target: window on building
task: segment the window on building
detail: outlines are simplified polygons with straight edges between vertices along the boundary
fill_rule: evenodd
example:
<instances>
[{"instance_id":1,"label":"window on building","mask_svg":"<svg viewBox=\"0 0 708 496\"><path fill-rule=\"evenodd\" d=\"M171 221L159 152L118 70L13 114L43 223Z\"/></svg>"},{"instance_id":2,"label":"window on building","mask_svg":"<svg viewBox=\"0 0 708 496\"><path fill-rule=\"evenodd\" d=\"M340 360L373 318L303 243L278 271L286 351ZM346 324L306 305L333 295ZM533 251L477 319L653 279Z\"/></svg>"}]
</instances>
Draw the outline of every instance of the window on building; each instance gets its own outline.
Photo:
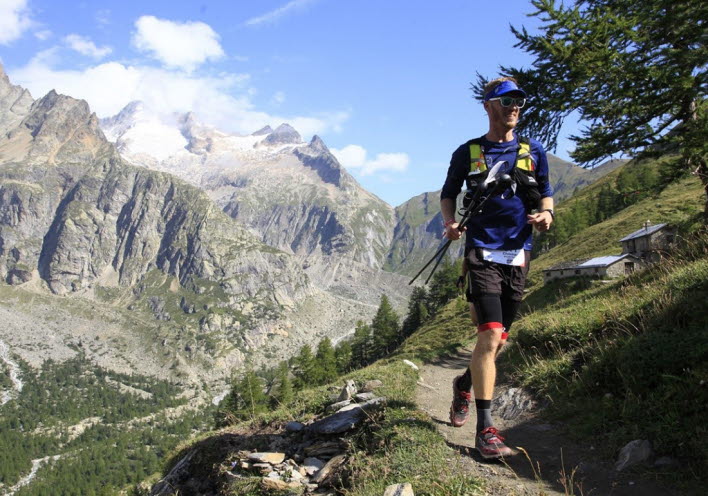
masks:
<instances>
[{"instance_id":1,"label":"window on building","mask_svg":"<svg viewBox=\"0 0 708 496\"><path fill-rule=\"evenodd\" d=\"M599 273L599 268L595 268L594 271L594 273Z\"/></svg>"},{"instance_id":2,"label":"window on building","mask_svg":"<svg viewBox=\"0 0 708 496\"><path fill-rule=\"evenodd\" d=\"M625 262L625 274L629 274L633 273L635 269L634 265L636 265L632 262Z\"/></svg>"},{"instance_id":3,"label":"window on building","mask_svg":"<svg viewBox=\"0 0 708 496\"><path fill-rule=\"evenodd\" d=\"M575 272L576 276L577 275L581 274L581 270L580 269L576 269Z\"/></svg>"},{"instance_id":4,"label":"window on building","mask_svg":"<svg viewBox=\"0 0 708 496\"><path fill-rule=\"evenodd\" d=\"M629 240L627 243L627 249L629 253L635 252L636 251L635 240Z\"/></svg>"}]
</instances>

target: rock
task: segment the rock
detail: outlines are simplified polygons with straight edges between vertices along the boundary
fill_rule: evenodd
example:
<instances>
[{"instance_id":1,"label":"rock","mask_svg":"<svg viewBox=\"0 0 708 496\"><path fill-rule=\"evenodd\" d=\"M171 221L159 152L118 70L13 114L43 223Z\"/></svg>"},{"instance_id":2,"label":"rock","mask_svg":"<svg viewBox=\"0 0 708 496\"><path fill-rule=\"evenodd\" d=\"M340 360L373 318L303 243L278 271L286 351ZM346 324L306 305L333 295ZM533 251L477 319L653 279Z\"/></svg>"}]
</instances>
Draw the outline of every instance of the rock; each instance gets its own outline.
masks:
<instances>
[{"instance_id":1,"label":"rock","mask_svg":"<svg viewBox=\"0 0 708 496\"><path fill-rule=\"evenodd\" d=\"M262 475L267 475L272 471L272 467L273 466L268 463L254 463L251 467L253 471L254 471Z\"/></svg>"},{"instance_id":2,"label":"rock","mask_svg":"<svg viewBox=\"0 0 708 496\"><path fill-rule=\"evenodd\" d=\"M343 453L348 448L348 444L343 441L321 441L323 442L316 443L304 449L305 454L308 458L306 460L312 457L329 457Z\"/></svg>"},{"instance_id":3,"label":"rock","mask_svg":"<svg viewBox=\"0 0 708 496\"><path fill-rule=\"evenodd\" d=\"M248 460L258 463L268 463L273 465L281 463L285 460L285 454L283 453L259 452L248 454Z\"/></svg>"},{"instance_id":4,"label":"rock","mask_svg":"<svg viewBox=\"0 0 708 496\"><path fill-rule=\"evenodd\" d=\"M615 465L615 470L619 472L629 467L643 462L649 459L652 455L651 443L647 440L634 440L626 444L621 450Z\"/></svg>"},{"instance_id":5,"label":"rock","mask_svg":"<svg viewBox=\"0 0 708 496\"><path fill-rule=\"evenodd\" d=\"M351 410L340 411L330 416L315 422L306 427L308 431L318 434L338 434L352 429L358 425L366 416L364 411L369 410L381 405L385 402L385 398L377 398L355 406Z\"/></svg>"},{"instance_id":6,"label":"rock","mask_svg":"<svg viewBox=\"0 0 708 496\"><path fill-rule=\"evenodd\" d=\"M346 406L350 405L352 401L349 399L343 401L339 401L328 406L326 409L327 412L335 412Z\"/></svg>"},{"instance_id":7,"label":"rock","mask_svg":"<svg viewBox=\"0 0 708 496\"><path fill-rule=\"evenodd\" d=\"M371 392L367 392L365 393L358 393L353 397L359 402L365 402L373 399L377 396L373 393Z\"/></svg>"},{"instance_id":8,"label":"rock","mask_svg":"<svg viewBox=\"0 0 708 496\"><path fill-rule=\"evenodd\" d=\"M361 392L365 393L370 392L371 392L375 389L382 386L383 384L381 380L375 379L376 380L371 380L366 382L361 389Z\"/></svg>"},{"instance_id":9,"label":"rock","mask_svg":"<svg viewBox=\"0 0 708 496\"><path fill-rule=\"evenodd\" d=\"M290 421L292 422L288 422L285 426L285 429L287 432L294 433L302 431L304 429L305 425L300 422L294 421Z\"/></svg>"},{"instance_id":10,"label":"rock","mask_svg":"<svg viewBox=\"0 0 708 496\"><path fill-rule=\"evenodd\" d=\"M335 470L344 463L345 459L345 455L338 455L327 462L315 475L310 481L314 483L320 485L324 485L328 482L330 477Z\"/></svg>"},{"instance_id":11,"label":"rock","mask_svg":"<svg viewBox=\"0 0 708 496\"><path fill-rule=\"evenodd\" d=\"M403 362L404 363L412 368L417 371L419 370L419 367L414 363L406 359L404 359Z\"/></svg>"},{"instance_id":12,"label":"rock","mask_svg":"<svg viewBox=\"0 0 708 496\"><path fill-rule=\"evenodd\" d=\"M345 386L342 390L338 398L338 401L341 402L349 400L357 393L356 383L352 380L348 380Z\"/></svg>"},{"instance_id":13,"label":"rock","mask_svg":"<svg viewBox=\"0 0 708 496\"><path fill-rule=\"evenodd\" d=\"M414 492L410 483L404 483L400 484L396 484L390 485L385 489L384 496L414 496Z\"/></svg>"},{"instance_id":14,"label":"rock","mask_svg":"<svg viewBox=\"0 0 708 496\"><path fill-rule=\"evenodd\" d=\"M189 478L190 463L197 451L193 449L178 462L171 470L165 478L161 480L152 487L150 494L150 496L170 496L174 494L173 488L183 481Z\"/></svg>"},{"instance_id":15,"label":"rock","mask_svg":"<svg viewBox=\"0 0 708 496\"><path fill-rule=\"evenodd\" d=\"M307 475L309 476L313 475L321 469L325 464L323 461L315 457L309 457L304 460L302 467L305 469Z\"/></svg>"},{"instance_id":16,"label":"rock","mask_svg":"<svg viewBox=\"0 0 708 496\"><path fill-rule=\"evenodd\" d=\"M261 480L261 487L267 491L286 491L292 489L300 488L300 484L295 482L286 482L282 480L278 479L268 478L266 477Z\"/></svg>"},{"instance_id":17,"label":"rock","mask_svg":"<svg viewBox=\"0 0 708 496\"><path fill-rule=\"evenodd\" d=\"M520 388L509 388L503 393L495 398L492 403L492 408L495 414L506 420L510 420L518 417L518 416L535 408L537 405L532 396Z\"/></svg>"}]
</instances>

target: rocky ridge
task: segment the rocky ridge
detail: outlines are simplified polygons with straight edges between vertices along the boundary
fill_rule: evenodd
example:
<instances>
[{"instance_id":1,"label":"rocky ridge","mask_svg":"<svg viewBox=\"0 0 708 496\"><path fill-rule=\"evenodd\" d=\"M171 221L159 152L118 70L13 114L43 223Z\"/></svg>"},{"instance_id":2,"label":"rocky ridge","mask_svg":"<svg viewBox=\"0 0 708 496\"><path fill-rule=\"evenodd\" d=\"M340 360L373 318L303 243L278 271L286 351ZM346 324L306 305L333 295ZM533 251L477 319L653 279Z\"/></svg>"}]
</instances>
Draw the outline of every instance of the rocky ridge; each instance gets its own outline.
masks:
<instances>
[{"instance_id":1,"label":"rocky ridge","mask_svg":"<svg viewBox=\"0 0 708 496\"><path fill-rule=\"evenodd\" d=\"M378 198L364 190L338 162L321 139L315 135L309 143L303 142L298 132L286 123L273 130L268 126L246 137L225 133L199 123L193 114L175 116L155 124L157 118L138 103L133 103L116 116L102 121L103 129L125 158L131 162L174 174L202 188L228 214L242 223L265 243L304 259L321 256L338 256L376 268L381 267L391 241L395 221L393 209ZM140 135L147 125L166 136L160 144L145 145ZM183 139L171 139L178 131Z\"/></svg>"},{"instance_id":2,"label":"rocky ridge","mask_svg":"<svg viewBox=\"0 0 708 496\"><path fill-rule=\"evenodd\" d=\"M0 278L12 287L2 288L1 309L13 308L29 317L38 305L20 303L41 294L48 314L68 315L63 325L50 318L41 325L50 327L62 343L79 343L93 332L90 325L80 332L72 327L74 305L53 295L78 297L103 310L90 318L106 321L99 327L124 343L129 350L113 350L109 343L90 350L97 359L109 353L116 368L124 355L141 372L145 364L156 364L160 374L169 376L190 370L189 381L222 380L250 354L255 360L283 356L317 336L339 337L353 328L355 316L372 312L369 305L324 293L313 285L296 257L265 244L223 212L204 192L176 176L126 163L98 126L99 122L85 102L52 92L34 102L26 91L12 85L0 69L0 129L6 130L0 137ZM45 333L17 318L0 330L0 336L15 354L34 363L33 343L44 345ZM180 346L171 352L172 362L155 358L164 352L158 343L140 347L147 328L152 336L161 335L162 347ZM44 354L44 359L70 351L61 346ZM323 305L333 311L311 312L310 307ZM195 148L201 145L194 139L190 140Z\"/></svg>"}]
</instances>

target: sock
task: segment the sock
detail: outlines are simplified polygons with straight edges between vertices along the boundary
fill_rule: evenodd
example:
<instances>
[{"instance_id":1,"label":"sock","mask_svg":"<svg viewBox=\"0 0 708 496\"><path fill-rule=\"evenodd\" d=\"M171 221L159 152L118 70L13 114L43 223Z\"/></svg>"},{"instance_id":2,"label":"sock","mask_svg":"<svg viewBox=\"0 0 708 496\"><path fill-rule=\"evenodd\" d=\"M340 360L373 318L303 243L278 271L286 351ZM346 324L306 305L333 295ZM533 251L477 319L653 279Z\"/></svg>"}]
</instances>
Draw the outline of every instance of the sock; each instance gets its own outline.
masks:
<instances>
[{"instance_id":1,"label":"sock","mask_svg":"<svg viewBox=\"0 0 708 496\"><path fill-rule=\"evenodd\" d=\"M479 433L486 428L492 426L493 424L491 416L491 400L487 400L475 399L475 403L477 412L477 421L476 432Z\"/></svg>"},{"instance_id":2,"label":"sock","mask_svg":"<svg viewBox=\"0 0 708 496\"><path fill-rule=\"evenodd\" d=\"M459 390L469 392L472 386L472 382L471 373L468 366L465 372L457 381L457 387Z\"/></svg>"}]
</instances>

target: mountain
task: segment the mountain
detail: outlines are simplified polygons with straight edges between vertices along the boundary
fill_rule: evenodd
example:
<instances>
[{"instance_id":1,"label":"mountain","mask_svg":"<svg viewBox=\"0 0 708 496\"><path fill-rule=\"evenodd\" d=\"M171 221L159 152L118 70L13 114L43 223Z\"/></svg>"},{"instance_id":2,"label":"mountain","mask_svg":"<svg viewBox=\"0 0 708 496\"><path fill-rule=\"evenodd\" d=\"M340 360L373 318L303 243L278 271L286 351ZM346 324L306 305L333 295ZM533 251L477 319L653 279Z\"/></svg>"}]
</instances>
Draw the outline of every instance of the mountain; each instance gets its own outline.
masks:
<instances>
[{"instance_id":1,"label":"mountain","mask_svg":"<svg viewBox=\"0 0 708 496\"><path fill-rule=\"evenodd\" d=\"M204 190L221 209L248 229L264 243L296 256L317 288L369 304L377 304L382 291L389 293L401 308L407 294L400 277L381 270L391 242L395 226L395 216L393 208L361 187L353 177L343 168L318 136L305 144L298 132L288 124L282 124L273 129L268 126L244 137L226 133L200 123L192 113L159 117L135 101L115 116L101 121L101 125L108 138L113 141L123 157L132 163L175 175Z\"/></svg>"},{"instance_id":2,"label":"mountain","mask_svg":"<svg viewBox=\"0 0 708 496\"><path fill-rule=\"evenodd\" d=\"M572 196L575 192L596 181L607 174L627 163L629 160L619 159L615 159L609 160L591 169L587 169L561 159L551 154L548 154L549 169L551 182L554 188L554 200L558 203Z\"/></svg>"},{"instance_id":3,"label":"mountain","mask_svg":"<svg viewBox=\"0 0 708 496\"><path fill-rule=\"evenodd\" d=\"M369 272L351 273L349 263L330 264L329 291L321 290L305 272L302 259L262 241L229 216L199 188L171 174L128 163L108 140L86 102L53 92L35 101L24 89L12 85L0 69L0 185L0 280L0 314L6 317L0 337L14 355L36 367L48 358L62 360L80 353L107 368L182 380L184 385L223 384L234 366L242 366L247 360L255 364L290 355L294 349L327 336L338 338L352 330L356 320L375 312L376 292L397 278L361 261ZM322 218L331 222L334 234L322 246L337 255L337 240L353 234L342 228L339 234L335 216L321 205ZM146 145L148 127L144 121L126 131L136 137L131 146ZM286 147L296 137L285 128L264 149ZM209 146L193 125L190 149ZM360 247L346 248L365 261L369 254ZM306 157L320 146L315 142L299 152ZM185 165L202 156L186 150ZM359 286L367 288L357 300L349 298ZM300 229L302 252L308 251L305 233ZM315 161L312 166L326 172L327 163ZM238 199L230 199L234 208L244 210ZM169 133L169 129L158 128L153 133ZM125 111L140 112L139 104ZM264 180L254 171L254 180Z\"/></svg>"}]
</instances>

